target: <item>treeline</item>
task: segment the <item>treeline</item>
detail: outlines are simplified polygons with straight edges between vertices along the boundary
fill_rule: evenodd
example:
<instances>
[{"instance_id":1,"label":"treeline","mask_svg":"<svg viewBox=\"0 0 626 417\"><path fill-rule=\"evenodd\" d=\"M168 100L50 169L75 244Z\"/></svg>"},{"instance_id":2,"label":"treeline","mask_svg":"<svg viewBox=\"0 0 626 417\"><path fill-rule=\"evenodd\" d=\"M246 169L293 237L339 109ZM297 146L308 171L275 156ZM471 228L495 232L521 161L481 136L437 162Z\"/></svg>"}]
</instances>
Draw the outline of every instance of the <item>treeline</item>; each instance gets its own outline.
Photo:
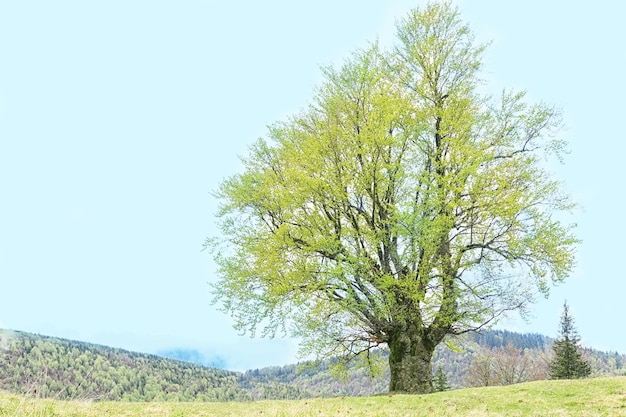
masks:
<instances>
[{"instance_id":1,"label":"treeline","mask_svg":"<svg viewBox=\"0 0 626 417\"><path fill-rule=\"evenodd\" d=\"M442 345L436 350L434 360L434 369L441 365L453 389L471 386L501 385L549 378L549 366L553 353L552 349L553 339L539 334L523 334L502 330L486 330L478 334L468 334L453 341L452 349ZM582 355L591 365L591 377L626 375L626 355L615 352L605 352L592 349L583 349Z\"/></svg>"},{"instance_id":2,"label":"treeline","mask_svg":"<svg viewBox=\"0 0 626 417\"><path fill-rule=\"evenodd\" d=\"M372 378L364 369L352 368L346 380L340 380L332 374L330 360L319 364L305 363L251 370L243 373L227 371L153 355L130 352L98 345L30 334L0 330L0 390L46 398L124 401L245 401L267 399L299 399L317 397L374 395L388 392L389 371L385 366L381 375ZM552 340L542 335L491 330L478 334L471 334L451 340L435 349L433 371L441 367L451 389L474 385L499 385L535 379L545 379ZM592 376L609 375L626 375L626 356L613 352L602 352L588 349L583 351L592 368ZM377 353L382 361L386 361L388 353L384 350Z\"/></svg>"},{"instance_id":3,"label":"treeline","mask_svg":"<svg viewBox=\"0 0 626 417\"><path fill-rule=\"evenodd\" d=\"M505 347L511 344L517 348L522 349L543 349L550 346L554 340L544 335L533 333L518 333L505 330L486 330L482 332L469 335L469 340L481 346L492 348Z\"/></svg>"},{"instance_id":4,"label":"treeline","mask_svg":"<svg viewBox=\"0 0 626 417\"><path fill-rule=\"evenodd\" d=\"M490 385L500 385L548 378L548 367L553 339L539 334L531 333L522 334L503 330L486 330L480 333L474 333L447 340L447 344L439 344L433 357L433 374L441 367L449 386L453 389L471 386ZM251 370L241 375L239 379L240 385L246 388L250 383L260 385L269 382L282 382L296 387L302 392L315 397L342 396L361 396L387 393L389 385L389 372L386 366L382 374L372 379L363 369L352 369L348 379L344 382L332 376L330 369L330 362L326 361L317 366L307 363ZM591 364L593 376L609 376L626 375L626 356L615 352L603 352L585 348L584 354ZM386 362L388 351L381 351L382 360ZM485 371L485 361L494 366ZM481 378L477 378L475 374L480 373Z\"/></svg>"},{"instance_id":5,"label":"treeline","mask_svg":"<svg viewBox=\"0 0 626 417\"><path fill-rule=\"evenodd\" d=\"M298 387L301 391L316 397L341 396L360 396L380 394L389 391L389 373L386 366L381 375L371 378L364 369L352 368L346 381L339 380L332 375L329 360L317 365L308 362L295 365L250 370L241 375L239 380L242 387L246 387L250 384L262 384L272 381L278 381ZM543 352L549 350L553 340L540 334L523 334L502 330L487 330L482 332L447 340L448 344L442 344L438 346L433 357L433 373L441 366L451 388L458 388L473 385L468 379L473 359L487 351L495 350L511 345L526 357L543 358ZM383 362L387 361L388 352L386 350L378 352Z\"/></svg>"},{"instance_id":6,"label":"treeline","mask_svg":"<svg viewBox=\"0 0 626 417\"><path fill-rule=\"evenodd\" d=\"M138 353L92 344L26 333L0 330L0 389L14 393L27 394L44 398L125 401L244 401L265 398L294 398L305 397L296 388L277 382L259 387L248 383L248 389L242 389L239 385L239 373L222 370L147 354Z\"/></svg>"},{"instance_id":7,"label":"treeline","mask_svg":"<svg viewBox=\"0 0 626 417\"><path fill-rule=\"evenodd\" d=\"M369 376L365 369L351 367L346 379L336 377L331 370L331 361L325 361L320 363L305 362L303 363L249 370L242 374L239 379L240 386L253 392L266 384L279 382L295 387L304 395L308 397L365 396L387 392L389 388L389 372L386 367L382 374L375 377ZM377 353L385 360L388 353L383 351Z\"/></svg>"},{"instance_id":8,"label":"treeline","mask_svg":"<svg viewBox=\"0 0 626 417\"><path fill-rule=\"evenodd\" d=\"M459 388L480 385L472 377L472 373L477 372L476 367L482 365L482 358L487 357L501 360L506 352L510 353L513 349L520 359L530 361L529 367L533 367L532 372L528 372L528 378L521 382L537 379L545 379L546 373L539 369L547 368L547 361L544 366L545 357L553 342L551 338L535 333L518 333L505 330L485 330L478 333L471 333L455 338L447 338L447 344L441 344L436 350L433 360L435 369L441 367L448 379L451 388Z\"/></svg>"}]
</instances>

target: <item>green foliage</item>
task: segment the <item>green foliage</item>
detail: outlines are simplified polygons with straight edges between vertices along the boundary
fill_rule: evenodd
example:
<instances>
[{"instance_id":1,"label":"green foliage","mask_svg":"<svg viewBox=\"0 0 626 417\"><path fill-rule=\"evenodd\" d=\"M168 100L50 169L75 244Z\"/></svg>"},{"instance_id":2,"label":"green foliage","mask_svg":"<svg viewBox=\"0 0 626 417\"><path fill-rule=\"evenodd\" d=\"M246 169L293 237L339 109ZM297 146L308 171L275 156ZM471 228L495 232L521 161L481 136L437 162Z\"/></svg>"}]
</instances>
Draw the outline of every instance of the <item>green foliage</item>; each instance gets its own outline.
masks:
<instances>
[{"instance_id":1,"label":"green foliage","mask_svg":"<svg viewBox=\"0 0 626 417\"><path fill-rule=\"evenodd\" d=\"M572 379L588 377L591 373L591 368L589 362L582 357L580 345L579 347L580 338L574 324L574 320L569 311L569 307L565 301L560 322L559 336L553 345L554 356L553 360L550 364L550 379Z\"/></svg>"},{"instance_id":2,"label":"green foliage","mask_svg":"<svg viewBox=\"0 0 626 417\"><path fill-rule=\"evenodd\" d=\"M448 384L447 377L441 366L438 366L433 379L434 391L438 392L445 391L449 390L451 388Z\"/></svg>"},{"instance_id":3,"label":"green foliage","mask_svg":"<svg viewBox=\"0 0 626 417\"><path fill-rule=\"evenodd\" d=\"M22 394L28 393L37 397L61 399L143 401L218 401L247 400L267 398L299 398L304 395L296 388L276 382L269 392L267 387L258 388L252 383L248 389L242 389L238 382L240 374L146 354L136 353L80 342L47 337L20 332L11 332L11 337L4 337L0 350L0 389ZM9 333L2 331L0 337Z\"/></svg>"},{"instance_id":4,"label":"green foliage","mask_svg":"<svg viewBox=\"0 0 626 417\"><path fill-rule=\"evenodd\" d=\"M391 50L382 50L377 42L352 54L340 68L324 68L324 80L308 109L270 127L266 138L257 140L244 160L245 171L224 181L216 194L221 202L219 217L221 236L208 240L219 268L219 279L213 286L217 301L234 317L237 329L254 334L290 333L302 340L302 354L323 357L367 356L370 350L386 345L391 349L392 389L426 392L431 389L429 357L447 334L460 334L496 321L506 311L525 308L537 291L547 294L549 283L565 280L573 267L576 238L556 214L574 207L545 167L545 157L560 157L566 144L554 137L561 124L560 112L549 106L526 103L521 92L505 92L497 99L480 95L477 89L484 46L476 43L470 29L461 21L457 10L447 2L414 10L397 25L397 45Z\"/></svg>"}]
</instances>

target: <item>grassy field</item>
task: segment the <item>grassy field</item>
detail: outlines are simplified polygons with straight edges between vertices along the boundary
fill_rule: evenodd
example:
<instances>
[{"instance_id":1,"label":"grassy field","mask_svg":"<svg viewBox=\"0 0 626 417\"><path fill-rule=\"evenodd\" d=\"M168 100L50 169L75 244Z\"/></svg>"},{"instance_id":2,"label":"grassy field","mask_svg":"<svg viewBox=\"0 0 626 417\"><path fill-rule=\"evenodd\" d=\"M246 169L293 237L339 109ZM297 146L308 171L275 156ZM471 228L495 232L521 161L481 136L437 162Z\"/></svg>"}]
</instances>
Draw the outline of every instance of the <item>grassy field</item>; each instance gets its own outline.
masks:
<instances>
[{"instance_id":1,"label":"grassy field","mask_svg":"<svg viewBox=\"0 0 626 417\"><path fill-rule=\"evenodd\" d=\"M60 401L35 399L0 392L0 416L53 416L57 417L102 416L277 416L462 416L626 416L626 377L568 381L542 381L503 387L492 387L460 390L421 396L398 395L357 398L343 398L290 401L264 401L248 403L143 403Z\"/></svg>"}]
</instances>

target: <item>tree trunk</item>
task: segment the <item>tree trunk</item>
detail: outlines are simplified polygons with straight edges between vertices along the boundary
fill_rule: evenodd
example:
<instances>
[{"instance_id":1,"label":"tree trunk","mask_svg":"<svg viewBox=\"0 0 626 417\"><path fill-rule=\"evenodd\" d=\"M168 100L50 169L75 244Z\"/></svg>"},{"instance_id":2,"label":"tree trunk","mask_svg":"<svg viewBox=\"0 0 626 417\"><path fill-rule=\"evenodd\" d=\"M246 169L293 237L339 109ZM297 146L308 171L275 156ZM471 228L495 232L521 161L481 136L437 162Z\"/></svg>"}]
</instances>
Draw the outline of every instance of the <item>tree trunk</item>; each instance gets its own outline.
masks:
<instances>
[{"instance_id":1,"label":"tree trunk","mask_svg":"<svg viewBox=\"0 0 626 417\"><path fill-rule=\"evenodd\" d=\"M419 394L429 393L433 391L432 378L432 368L431 361L435 346L428 339L416 334L411 334L407 332L402 332L390 338L388 346L390 350L389 362L390 370L390 392L412 393Z\"/></svg>"}]
</instances>

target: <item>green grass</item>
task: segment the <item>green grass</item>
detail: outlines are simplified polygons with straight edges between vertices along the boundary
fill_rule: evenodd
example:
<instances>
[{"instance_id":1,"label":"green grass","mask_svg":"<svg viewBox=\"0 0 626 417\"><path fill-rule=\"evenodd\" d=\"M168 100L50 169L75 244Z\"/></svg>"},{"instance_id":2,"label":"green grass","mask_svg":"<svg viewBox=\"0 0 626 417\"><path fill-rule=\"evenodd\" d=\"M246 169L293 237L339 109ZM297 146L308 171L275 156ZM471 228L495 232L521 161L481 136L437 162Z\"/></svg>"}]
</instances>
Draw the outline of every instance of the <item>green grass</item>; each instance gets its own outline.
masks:
<instances>
[{"instance_id":1,"label":"green grass","mask_svg":"<svg viewBox=\"0 0 626 417\"><path fill-rule=\"evenodd\" d=\"M321 399L292 401L263 401L248 403L140 403L69 401L44 400L4 393L0 393L0 416L53 416L58 417L99 416L169 416L173 417L218 416L314 416L318 417L339 416L472 416L626 416L626 377L614 377L569 381L541 381L510 386L466 389L428 395L383 395L374 397Z\"/></svg>"}]
</instances>

